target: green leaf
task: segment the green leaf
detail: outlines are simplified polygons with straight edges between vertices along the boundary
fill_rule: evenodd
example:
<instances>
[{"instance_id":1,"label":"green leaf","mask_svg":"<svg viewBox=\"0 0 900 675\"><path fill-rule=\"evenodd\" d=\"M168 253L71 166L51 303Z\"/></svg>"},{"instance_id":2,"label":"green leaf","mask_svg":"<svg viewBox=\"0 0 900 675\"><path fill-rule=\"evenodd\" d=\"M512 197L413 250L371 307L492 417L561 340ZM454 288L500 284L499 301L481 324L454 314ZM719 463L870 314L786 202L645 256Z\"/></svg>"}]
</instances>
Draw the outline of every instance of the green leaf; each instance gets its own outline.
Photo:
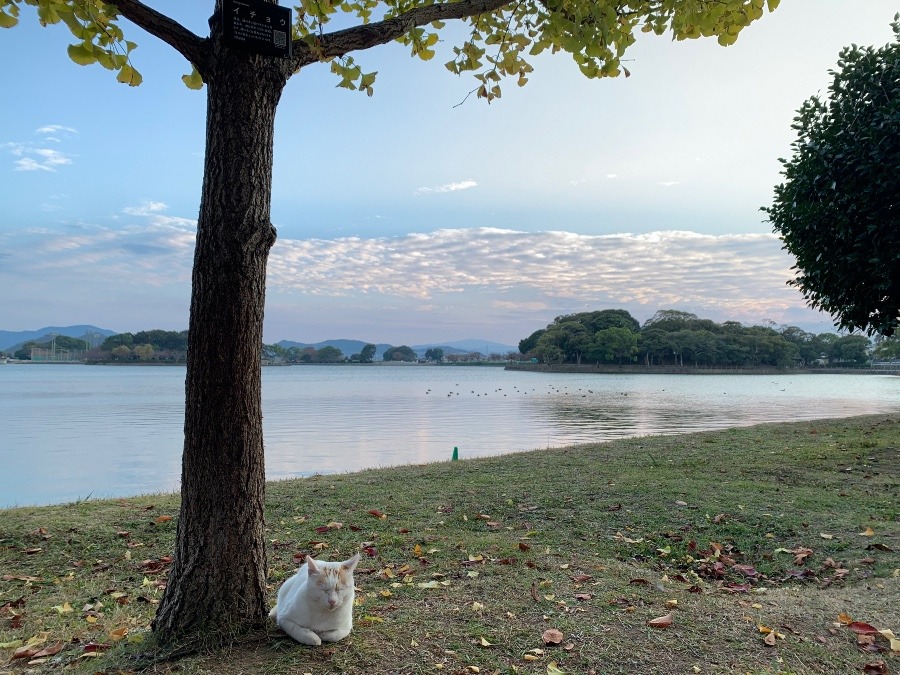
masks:
<instances>
[{"instance_id":1,"label":"green leaf","mask_svg":"<svg viewBox=\"0 0 900 675\"><path fill-rule=\"evenodd\" d=\"M130 86L139 86L142 81L142 75L130 65L126 64L121 68L117 77L117 81L121 83L127 84Z\"/></svg>"},{"instance_id":2,"label":"green leaf","mask_svg":"<svg viewBox=\"0 0 900 675\"><path fill-rule=\"evenodd\" d=\"M11 28L15 26L18 22L17 18L4 13L5 12L0 11L0 28Z\"/></svg>"},{"instance_id":3,"label":"green leaf","mask_svg":"<svg viewBox=\"0 0 900 675\"><path fill-rule=\"evenodd\" d=\"M72 61L79 65L89 65L97 61L92 48L85 45L85 43L68 45L67 51L68 55Z\"/></svg>"},{"instance_id":4,"label":"green leaf","mask_svg":"<svg viewBox=\"0 0 900 675\"><path fill-rule=\"evenodd\" d=\"M201 76L195 67L192 67L192 71L190 74L182 76L182 80L189 89L196 90L202 89L204 83Z\"/></svg>"}]
</instances>

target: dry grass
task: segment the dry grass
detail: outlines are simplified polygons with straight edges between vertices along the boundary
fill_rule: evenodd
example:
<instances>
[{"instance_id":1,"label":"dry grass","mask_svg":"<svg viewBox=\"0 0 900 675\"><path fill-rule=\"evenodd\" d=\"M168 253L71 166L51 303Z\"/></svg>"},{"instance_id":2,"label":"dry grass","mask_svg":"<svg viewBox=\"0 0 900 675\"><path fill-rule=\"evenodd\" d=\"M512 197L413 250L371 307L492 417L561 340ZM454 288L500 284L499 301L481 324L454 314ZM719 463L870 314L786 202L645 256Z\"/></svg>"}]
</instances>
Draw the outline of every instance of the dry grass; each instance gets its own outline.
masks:
<instances>
[{"instance_id":1,"label":"dry grass","mask_svg":"<svg viewBox=\"0 0 900 675\"><path fill-rule=\"evenodd\" d=\"M267 503L270 577L273 599L279 582L295 570L295 556L314 550L327 559L346 558L362 545L373 547L357 571L358 600L354 633L338 644L316 649L296 645L273 626L221 650L149 667L149 672L217 673L548 673L552 662L565 673L861 673L864 664L884 661L893 672L900 660L881 636L868 652L838 619L839 613L900 634L900 415L765 426L672 437L657 437L467 461L271 483ZM39 638L42 645L64 643L61 652L31 666L22 658L0 667L0 673L65 669L127 673L131 656L152 647L149 625L175 531L176 497L158 496L0 512L0 576L0 604L11 603L0 617L0 644ZM550 626L565 634L561 645L545 646L540 635ZM764 644L760 624L785 636L774 647ZM671 613L672 627L651 628L646 621ZM93 642L113 647L95 656L84 646ZM777 551L811 549L807 556ZM331 521L343 527L316 532Z\"/></svg>"}]
</instances>

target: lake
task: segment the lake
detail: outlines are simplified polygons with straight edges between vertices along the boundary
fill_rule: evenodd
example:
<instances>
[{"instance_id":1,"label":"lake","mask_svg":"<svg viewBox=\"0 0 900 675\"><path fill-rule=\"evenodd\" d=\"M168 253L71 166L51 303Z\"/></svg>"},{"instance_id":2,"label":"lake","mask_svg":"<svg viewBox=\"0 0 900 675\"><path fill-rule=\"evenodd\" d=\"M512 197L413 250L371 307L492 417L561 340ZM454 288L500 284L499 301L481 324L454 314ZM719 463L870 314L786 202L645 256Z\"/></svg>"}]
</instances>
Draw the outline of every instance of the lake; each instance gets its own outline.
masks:
<instances>
[{"instance_id":1,"label":"lake","mask_svg":"<svg viewBox=\"0 0 900 675\"><path fill-rule=\"evenodd\" d=\"M263 369L263 402L267 478L274 479L449 459L456 445L462 458L608 440L626 436L681 433L769 422L894 412L900 410L900 377L867 375L657 375L561 374L505 371L501 368L373 365L269 367ZM0 366L0 462L0 507L70 502L77 499L124 496L179 489L183 435L184 367L164 367L7 364Z\"/></svg>"}]
</instances>

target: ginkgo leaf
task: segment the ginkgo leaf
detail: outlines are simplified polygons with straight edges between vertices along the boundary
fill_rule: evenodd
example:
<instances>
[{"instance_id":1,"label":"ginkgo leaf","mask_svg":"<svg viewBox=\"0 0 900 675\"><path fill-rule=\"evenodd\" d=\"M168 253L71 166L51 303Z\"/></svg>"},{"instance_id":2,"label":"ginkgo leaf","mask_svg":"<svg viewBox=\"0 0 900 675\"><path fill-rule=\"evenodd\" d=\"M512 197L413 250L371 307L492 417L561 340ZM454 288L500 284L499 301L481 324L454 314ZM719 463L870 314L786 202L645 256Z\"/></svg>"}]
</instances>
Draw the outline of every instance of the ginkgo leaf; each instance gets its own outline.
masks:
<instances>
[{"instance_id":1,"label":"ginkgo leaf","mask_svg":"<svg viewBox=\"0 0 900 675\"><path fill-rule=\"evenodd\" d=\"M859 533L860 536L865 536L869 537L874 536L875 533L873 529L869 526L870 527L867 527L865 531Z\"/></svg>"},{"instance_id":2,"label":"ginkgo leaf","mask_svg":"<svg viewBox=\"0 0 900 675\"><path fill-rule=\"evenodd\" d=\"M479 642L480 646L487 647L494 646L494 643L492 643L485 638L481 637Z\"/></svg>"},{"instance_id":3,"label":"ginkgo leaf","mask_svg":"<svg viewBox=\"0 0 900 675\"><path fill-rule=\"evenodd\" d=\"M61 605L53 606L53 609L57 611L60 614L73 612L74 611L72 607L69 602L65 602Z\"/></svg>"},{"instance_id":4,"label":"ginkgo leaf","mask_svg":"<svg viewBox=\"0 0 900 675\"><path fill-rule=\"evenodd\" d=\"M551 662L547 664L547 675L564 675L565 671L562 670L555 661L551 661Z\"/></svg>"},{"instance_id":5,"label":"ginkgo leaf","mask_svg":"<svg viewBox=\"0 0 900 675\"><path fill-rule=\"evenodd\" d=\"M426 582L418 582L417 587L425 589L431 589L440 588L440 583L437 581L430 581Z\"/></svg>"}]
</instances>

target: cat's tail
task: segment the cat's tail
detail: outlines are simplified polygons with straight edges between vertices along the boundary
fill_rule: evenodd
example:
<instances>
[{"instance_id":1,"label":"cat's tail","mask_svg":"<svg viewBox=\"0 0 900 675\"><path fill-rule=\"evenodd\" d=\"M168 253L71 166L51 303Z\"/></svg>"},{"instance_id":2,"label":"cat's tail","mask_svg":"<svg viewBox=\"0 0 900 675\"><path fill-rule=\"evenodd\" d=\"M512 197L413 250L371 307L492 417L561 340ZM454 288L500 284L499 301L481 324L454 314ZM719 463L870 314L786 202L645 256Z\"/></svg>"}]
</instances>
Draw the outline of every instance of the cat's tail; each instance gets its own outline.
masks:
<instances>
[{"instance_id":1,"label":"cat's tail","mask_svg":"<svg viewBox=\"0 0 900 675\"><path fill-rule=\"evenodd\" d=\"M268 615L271 618L275 618L277 614L277 603L270 611Z\"/></svg>"}]
</instances>

